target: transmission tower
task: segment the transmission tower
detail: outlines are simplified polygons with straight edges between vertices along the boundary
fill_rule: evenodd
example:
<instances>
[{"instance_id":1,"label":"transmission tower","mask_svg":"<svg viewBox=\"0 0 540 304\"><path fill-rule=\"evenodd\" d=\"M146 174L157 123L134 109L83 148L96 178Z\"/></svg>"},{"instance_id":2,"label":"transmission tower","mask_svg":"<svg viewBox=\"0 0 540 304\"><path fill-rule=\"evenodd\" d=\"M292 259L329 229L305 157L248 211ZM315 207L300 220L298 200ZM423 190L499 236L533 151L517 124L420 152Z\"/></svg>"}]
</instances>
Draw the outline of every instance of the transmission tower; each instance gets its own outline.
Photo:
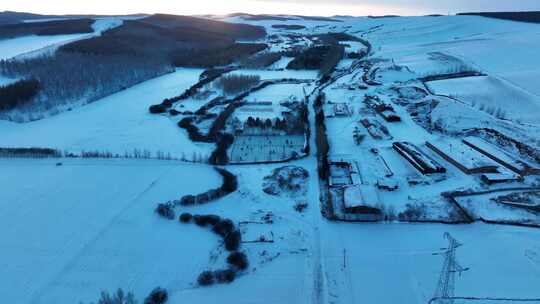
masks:
<instances>
[{"instance_id":1,"label":"transmission tower","mask_svg":"<svg viewBox=\"0 0 540 304\"><path fill-rule=\"evenodd\" d=\"M441 254L443 254L445 258L444 262L439 278L437 286L435 293L434 298L438 299L438 303L445 304L453 304L453 300L455 288L455 276L458 272L460 276L462 272L469 270L469 268L464 268L457 262L456 257L456 249L462 245L454 238L447 232L443 235L449 242L448 248L445 248Z\"/></svg>"}]
</instances>

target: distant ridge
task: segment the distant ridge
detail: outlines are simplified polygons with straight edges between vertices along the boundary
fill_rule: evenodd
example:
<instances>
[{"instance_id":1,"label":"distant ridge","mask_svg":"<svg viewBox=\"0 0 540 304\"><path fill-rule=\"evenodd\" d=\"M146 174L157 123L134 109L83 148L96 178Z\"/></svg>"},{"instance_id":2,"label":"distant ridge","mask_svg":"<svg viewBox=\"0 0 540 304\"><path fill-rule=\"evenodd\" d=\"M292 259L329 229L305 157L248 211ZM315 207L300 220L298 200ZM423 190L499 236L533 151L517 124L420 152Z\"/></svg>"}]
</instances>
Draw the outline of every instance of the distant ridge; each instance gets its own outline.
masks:
<instances>
[{"instance_id":1,"label":"distant ridge","mask_svg":"<svg viewBox=\"0 0 540 304\"><path fill-rule=\"evenodd\" d=\"M20 23L26 20L52 19L80 19L95 18L115 16L122 17L145 17L149 14L141 14L119 15L100 15L84 14L76 15L78 14L68 15L44 15L24 12L4 11L0 13L0 24L13 24Z\"/></svg>"},{"instance_id":2,"label":"distant ridge","mask_svg":"<svg viewBox=\"0 0 540 304\"><path fill-rule=\"evenodd\" d=\"M515 21L533 23L540 23L540 11L525 11L521 12L476 12L460 13L457 15L467 15L480 16L492 18L508 20Z\"/></svg>"}]
</instances>

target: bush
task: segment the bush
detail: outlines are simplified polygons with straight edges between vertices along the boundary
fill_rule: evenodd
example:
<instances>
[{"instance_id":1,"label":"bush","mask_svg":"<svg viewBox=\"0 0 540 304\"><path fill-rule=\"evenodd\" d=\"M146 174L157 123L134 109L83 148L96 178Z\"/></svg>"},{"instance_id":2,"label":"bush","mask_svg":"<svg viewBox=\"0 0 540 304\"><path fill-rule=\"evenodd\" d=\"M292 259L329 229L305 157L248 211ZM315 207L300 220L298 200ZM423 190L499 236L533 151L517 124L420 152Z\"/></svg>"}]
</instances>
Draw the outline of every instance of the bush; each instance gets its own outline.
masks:
<instances>
[{"instance_id":1,"label":"bush","mask_svg":"<svg viewBox=\"0 0 540 304\"><path fill-rule=\"evenodd\" d=\"M196 203L196 199L195 196L191 195L187 195L183 197L182 196L180 203L180 204L185 206L194 205Z\"/></svg>"},{"instance_id":2,"label":"bush","mask_svg":"<svg viewBox=\"0 0 540 304\"><path fill-rule=\"evenodd\" d=\"M249 263L246 255L242 252L239 252L235 251L237 252L232 252L227 258L227 263L228 263L233 266L240 270L246 270L249 265Z\"/></svg>"},{"instance_id":3,"label":"bush","mask_svg":"<svg viewBox=\"0 0 540 304\"><path fill-rule=\"evenodd\" d=\"M415 221L420 220L426 216L426 209L427 209L426 205L422 203L418 204L417 203L411 204L407 203L409 204L406 204L406 208L402 213L401 211L398 215L399 220L404 221Z\"/></svg>"},{"instance_id":4,"label":"bush","mask_svg":"<svg viewBox=\"0 0 540 304\"><path fill-rule=\"evenodd\" d=\"M150 293L146 299L145 298L144 304L162 304L167 302L168 298L168 292L164 289L157 287Z\"/></svg>"},{"instance_id":5,"label":"bush","mask_svg":"<svg viewBox=\"0 0 540 304\"><path fill-rule=\"evenodd\" d=\"M183 223L187 223L191 221L193 217L192 214L188 213L182 213L179 218L179 221Z\"/></svg>"},{"instance_id":6,"label":"bush","mask_svg":"<svg viewBox=\"0 0 540 304\"><path fill-rule=\"evenodd\" d=\"M156 207L155 212L156 212L161 216L163 217L171 220L175 218L175 214L172 205L168 203L161 203Z\"/></svg>"},{"instance_id":7,"label":"bush","mask_svg":"<svg viewBox=\"0 0 540 304\"><path fill-rule=\"evenodd\" d=\"M233 136L229 134L222 134L221 139L217 142L217 146L216 148L212 153L209 159L210 164L221 165L226 165L229 161L228 154L227 156L227 151L230 146L234 141L234 136Z\"/></svg>"},{"instance_id":8,"label":"bush","mask_svg":"<svg viewBox=\"0 0 540 304\"><path fill-rule=\"evenodd\" d=\"M230 283L234 281L236 276L236 272L234 270L230 269L225 269L227 270L223 270L215 271L214 275L217 282L220 283Z\"/></svg>"},{"instance_id":9,"label":"bush","mask_svg":"<svg viewBox=\"0 0 540 304\"><path fill-rule=\"evenodd\" d=\"M156 114L165 113L167 109L167 107L161 104L157 104L159 105L153 105L149 107L149 112L153 114Z\"/></svg>"},{"instance_id":10,"label":"bush","mask_svg":"<svg viewBox=\"0 0 540 304\"><path fill-rule=\"evenodd\" d=\"M116 293L117 294L112 294L112 295L105 291L101 292L101 297L97 303L98 304L136 304L137 302L134 297L134 295L130 292L126 295L122 289L118 289Z\"/></svg>"},{"instance_id":11,"label":"bush","mask_svg":"<svg viewBox=\"0 0 540 304\"><path fill-rule=\"evenodd\" d=\"M228 251L235 251L239 249L241 241L241 233L237 230L235 230L226 235L224 239L225 247Z\"/></svg>"},{"instance_id":12,"label":"bush","mask_svg":"<svg viewBox=\"0 0 540 304\"><path fill-rule=\"evenodd\" d=\"M196 225L203 227L207 225L206 219L202 216L200 215L196 215L192 217Z\"/></svg>"},{"instance_id":13,"label":"bush","mask_svg":"<svg viewBox=\"0 0 540 304\"><path fill-rule=\"evenodd\" d=\"M304 202L305 203L301 202L299 202L295 204L294 209L298 212L302 213L308 206L308 204Z\"/></svg>"},{"instance_id":14,"label":"bush","mask_svg":"<svg viewBox=\"0 0 540 304\"><path fill-rule=\"evenodd\" d=\"M214 226L221 221L221 218L219 216L215 215L206 215L205 218L207 223L213 226Z\"/></svg>"},{"instance_id":15,"label":"bush","mask_svg":"<svg viewBox=\"0 0 540 304\"><path fill-rule=\"evenodd\" d=\"M224 219L215 224L212 230L217 234L223 237L225 237L229 234L235 229L234 224L230 219Z\"/></svg>"},{"instance_id":16,"label":"bush","mask_svg":"<svg viewBox=\"0 0 540 304\"><path fill-rule=\"evenodd\" d=\"M215 277L213 272L211 271L203 271L199 276L197 280L198 284L202 286L206 286L213 285L215 282Z\"/></svg>"},{"instance_id":17,"label":"bush","mask_svg":"<svg viewBox=\"0 0 540 304\"><path fill-rule=\"evenodd\" d=\"M237 190L238 184L236 176L230 172L224 169L219 168L215 168L220 174L223 178L223 183L220 189L226 193L231 193Z\"/></svg>"}]
</instances>

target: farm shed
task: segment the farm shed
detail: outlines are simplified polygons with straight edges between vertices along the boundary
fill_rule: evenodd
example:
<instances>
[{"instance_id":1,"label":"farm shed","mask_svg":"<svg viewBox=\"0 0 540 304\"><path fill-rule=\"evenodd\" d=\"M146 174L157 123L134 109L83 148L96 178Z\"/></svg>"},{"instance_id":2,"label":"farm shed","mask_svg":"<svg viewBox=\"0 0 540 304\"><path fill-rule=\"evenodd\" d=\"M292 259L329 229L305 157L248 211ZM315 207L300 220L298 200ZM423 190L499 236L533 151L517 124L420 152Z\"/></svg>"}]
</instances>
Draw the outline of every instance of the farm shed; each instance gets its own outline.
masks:
<instances>
[{"instance_id":1,"label":"farm shed","mask_svg":"<svg viewBox=\"0 0 540 304\"><path fill-rule=\"evenodd\" d=\"M361 216L361 220L370 221L379 221L382 217L382 212L379 207L379 200L378 193L375 187L366 185L358 185L345 188L344 195L344 209L346 213L353 214Z\"/></svg>"},{"instance_id":2,"label":"farm shed","mask_svg":"<svg viewBox=\"0 0 540 304\"><path fill-rule=\"evenodd\" d=\"M514 157L510 156L499 148L481 138L477 137L470 136L462 140L465 144L476 150L481 153L498 163L512 171L518 174L523 175L535 175L540 174L540 169L532 167L532 166L520 160L515 159Z\"/></svg>"},{"instance_id":3,"label":"farm shed","mask_svg":"<svg viewBox=\"0 0 540 304\"><path fill-rule=\"evenodd\" d=\"M466 174L493 173L498 173L497 169L499 166L492 160L484 155L461 142L455 142L438 141L434 142L426 142L426 146L432 150L444 159Z\"/></svg>"},{"instance_id":4,"label":"farm shed","mask_svg":"<svg viewBox=\"0 0 540 304\"><path fill-rule=\"evenodd\" d=\"M393 148L414 167L424 175L438 173L445 173L446 169L436 161L425 153L412 143L406 142L393 142Z\"/></svg>"},{"instance_id":5,"label":"farm shed","mask_svg":"<svg viewBox=\"0 0 540 304\"><path fill-rule=\"evenodd\" d=\"M522 178L518 175L512 172L502 172L500 173L490 173L482 174L481 176L481 180L485 183L489 185L504 183L515 182L522 181Z\"/></svg>"}]
</instances>

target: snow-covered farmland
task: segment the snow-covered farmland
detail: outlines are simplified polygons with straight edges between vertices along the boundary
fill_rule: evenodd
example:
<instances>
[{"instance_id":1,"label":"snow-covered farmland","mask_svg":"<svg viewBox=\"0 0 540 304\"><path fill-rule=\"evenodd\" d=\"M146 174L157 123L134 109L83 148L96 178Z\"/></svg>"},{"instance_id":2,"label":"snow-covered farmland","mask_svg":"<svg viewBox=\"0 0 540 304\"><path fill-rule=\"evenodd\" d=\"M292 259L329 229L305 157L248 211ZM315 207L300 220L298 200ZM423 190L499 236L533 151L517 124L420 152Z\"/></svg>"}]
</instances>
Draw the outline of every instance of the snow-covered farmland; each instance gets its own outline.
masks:
<instances>
[{"instance_id":1,"label":"snow-covered farmland","mask_svg":"<svg viewBox=\"0 0 540 304\"><path fill-rule=\"evenodd\" d=\"M323 254L326 264L327 276L333 279L328 282L331 293L328 299L338 303L398 303L425 304L434 296L440 273L443 267L444 256L439 253L449 245L443 234L447 231L463 245L456 250L456 258L460 265L469 269L460 275L456 273L455 296L506 298L540 298L539 292L533 287L540 283L540 230L535 229L485 225L481 224L451 226L427 224L420 225L408 224L399 225L349 224L332 223L327 225L321 230L326 241Z\"/></svg>"},{"instance_id":2,"label":"snow-covered farmland","mask_svg":"<svg viewBox=\"0 0 540 304\"><path fill-rule=\"evenodd\" d=\"M434 81L428 83L429 88L436 94L451 96L465 102L470 105L478 109L499 117L534 124L540 124L540 97L532 94L503 80L488 76L482 77L469 77L446 80Z\"/></svg>"},{"instance_id":3,"label":"snow-covered farmland","mask_svg":"<svg viewBox=\"0 0 540 304\"><path fill-rule=\"evenodd\" d=\"M202 69L180 69L175 72L140 84L87 105L42 120L21 124L4 121L0 121L0 128L2 135L0 139L0 147L49 147L78 153L82 151L108 151L121 154L137 149L150 151L154 153L160 151L178 157L185 155L189 158L195 153L205 156L211 153L209 144L194 143L189 140L185 131L176 125L179 118L169 118L148 113L148 107L170 97L178 95L198 81Z\"/></svg>"},{"instance_id":4,"label":"snow-covered farmland","mask_svg":"<svg viewBox=\"0 0 540 304\"><path fill-rule=\"evenodd\" d=\"M188 287L208 262L208 254L220 241L216 236L193 225L182 227L176 222L163 221L153 213L157 203L177 198L185 194L201 192L221 184L221 177L210 167L162 161L88 160L0 160L2 171L0 178L2 184L6 186L0 194L2 236L0 240L2 267L0 293L5 301L21 303L74 303L95 301L101 290L121 288L134 291L138 297L143 297L156 286L163 286L171 289ZM57 161L63 161L63 166L54 166Z\"/></svg>"}]
</instances>

